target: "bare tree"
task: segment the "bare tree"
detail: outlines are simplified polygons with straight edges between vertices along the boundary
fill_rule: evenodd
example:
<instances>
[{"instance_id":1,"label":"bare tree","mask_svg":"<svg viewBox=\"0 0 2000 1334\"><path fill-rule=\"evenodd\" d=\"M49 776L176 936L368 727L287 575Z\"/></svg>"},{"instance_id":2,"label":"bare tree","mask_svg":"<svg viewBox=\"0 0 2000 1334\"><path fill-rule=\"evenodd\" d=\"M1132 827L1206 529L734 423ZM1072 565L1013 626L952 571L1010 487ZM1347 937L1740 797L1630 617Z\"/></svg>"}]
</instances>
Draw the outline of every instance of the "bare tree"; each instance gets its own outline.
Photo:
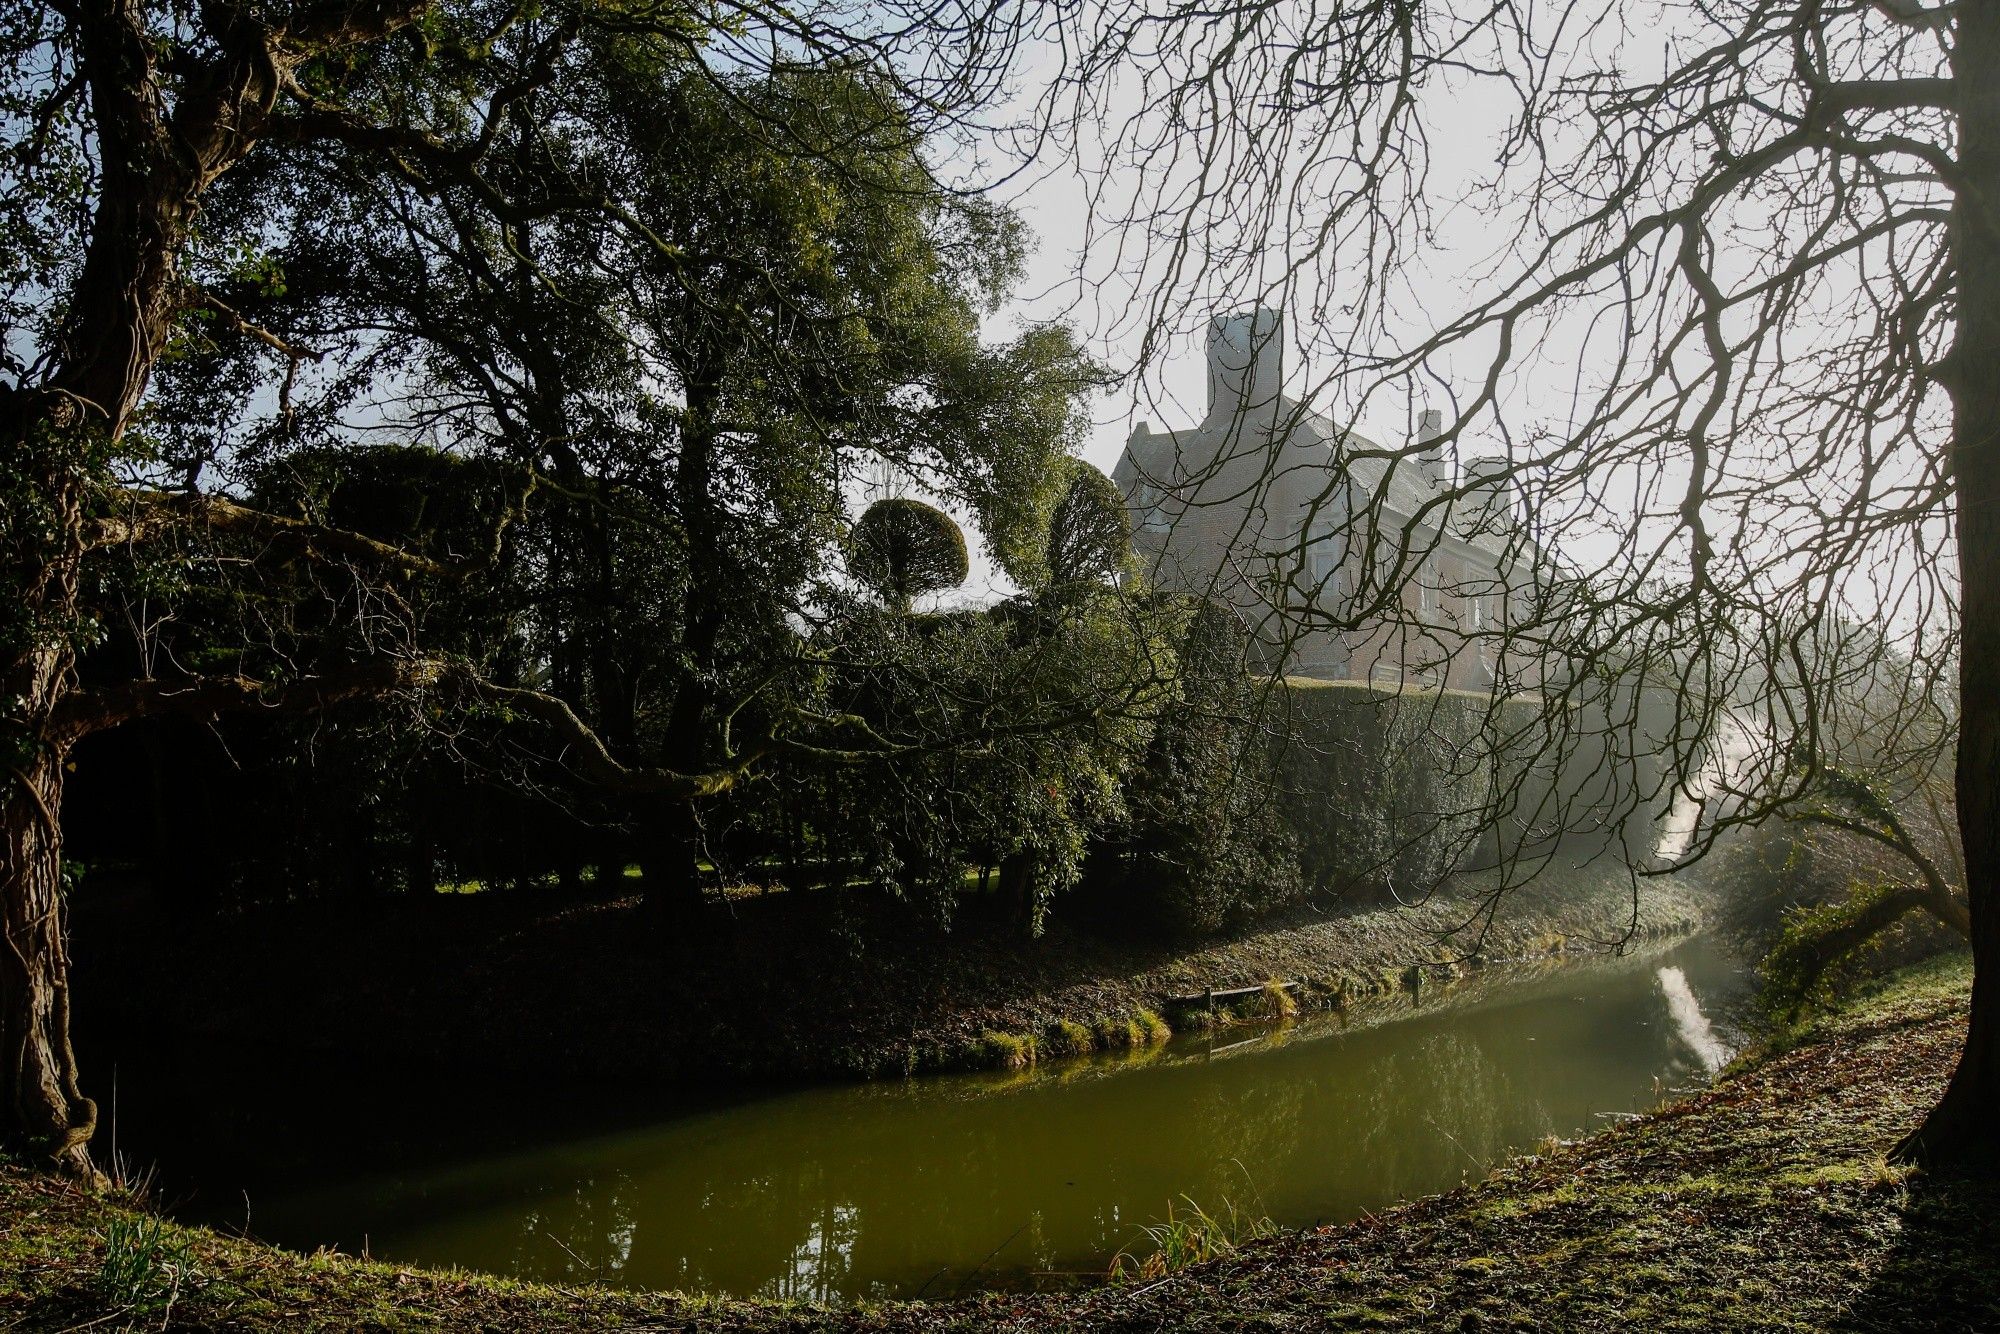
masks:
<instances>
[{"instance_id":1,"label":"bare tree","mask_svg":"<svg viewBox=\"0 0 2000 1334\"><path fill-rule=\"evenodd\" d=\"M1144 480L1187 513L1221 503L1303 516L1272 531L1246 516L1236 583L1255 589L1286 647L1315 632L1429 637L1434 659L1483 650L1494 660L1496 696L1528 688L1546 702L1539 736L1496 737L1578 757L1658 751L1669 788L1707 810L1673 862L1698 857L1722 830L1808 801L1840 732L1859 723L1858 679L1893 677L1866 695L1871 724L1916 717L1957 690L1957 793L1976 973L1969 1040L1947 1094L1900 1151L1936 1162L1995 1162L2000 1084L2000 431L2000 8L1983 0L1724 0L1691 6L1347 5L1301 0L1171 11L1112 2L1044 109L1067 133L1096 214L1092 277L1127 282L1140 299L1129 326L1150 358L1229 305L1282 307L1310 375L1236 411L1238 447ZM1494 522L1503 523L1502 615L1465 615L1485 590L1433 572L1454 531ZM1443 410L1438 431L1375 444L1361 428L1427 401ZM1278 445L1304 428L1316 443L1320 481L1298 498ZM1385 478L1444 462L1414 515L1392 510ZM1726 732L1739 754L1718 774L1714 742ZM1313 557L1338 543L1343 583Z\"/></svg>"}]
</instances>

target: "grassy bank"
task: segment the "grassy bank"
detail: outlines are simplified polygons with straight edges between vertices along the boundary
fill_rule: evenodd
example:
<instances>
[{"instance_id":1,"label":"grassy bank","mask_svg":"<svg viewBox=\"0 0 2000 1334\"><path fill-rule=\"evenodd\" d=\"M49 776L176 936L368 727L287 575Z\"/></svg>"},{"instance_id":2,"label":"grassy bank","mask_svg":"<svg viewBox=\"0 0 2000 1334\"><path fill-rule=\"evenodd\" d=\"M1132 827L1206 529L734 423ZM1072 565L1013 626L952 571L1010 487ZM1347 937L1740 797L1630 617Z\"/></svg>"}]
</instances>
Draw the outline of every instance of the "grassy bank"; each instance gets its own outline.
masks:
<instances>
[{"instance_id":1,"label":"grassy bank","mask_svg":"<svg viewBox=\"0 0 2000 1334\"><path fill-rule=\"evenodd\" d=\"M1289 980L1304 1004L1337 1005L1444 980L1474 940L1464 924L1477 915L1483 880L1466 876L1419 907L1294 911L1229 938L1193 946L1145 942L1059 920L1044 939L1024 942L973 918L946 932L913 920L906 906L868 895L778 894L732 902L696 942L661 938L630 895L567 901L556 895L441 895L357 905L278 907L219 921L152 909L145 900L81 906L76 927L79 1048L96 1068L138 1069L152 1051L197 1050L212 1069L250 1052L259 1078L273 1057L311 1064L344 1059L370 1068L636 1085L718 1073L762 1077L899 1074L913 1070L1017 1065L1038 1057L1156 1043L1168 1024L1189 1022L1168 1005L1171 997ZM1636 894L1621 873L1549 873L1508 897L1478 945L1493 961L1596 948L1622 937L1684 935L1702 919L1700 898L1674 882L1646 882ZM1246 1018L1262 1018L1276 1000L1242 1005Z\"/></svg>"},{"instance_id":2,"label":"grassy bank","mask_svg":"<svg viewBox=\"0 0 2000 1334\"><path fill-rule=\"evenodd\" d=\"M987 999L957 1013L945 1008L907 1015L907 1030L890 1033L852 1053L851 1067L867 1073L1017 1064L1021 1047L1058 1056L1158 1042L1170 1027L1180 1030L1259 1024L1306 1010L1405 1003L1417 992L1429 997L1490 969L1543 966L1568 954L1603 954L1615 943L1684 937L1703 923L1704 897L1678 881L1648 881L1635 889L1622 873L1607 870L1548 875L1504 899L1490 921L1479 913L1491 878L1464 875L1422 904L1329 914L1302 907L1234 937L1177 951L1091 941L1059 942L1051 953L1059 966L1035 970L1030 946L1016 958L1040 986L1010 992L998 968L985 972ZM1251 993L1221 1004L1186 1004L1188 998L1242 989ZM969 1021L985 1026L975 1039L965 1033Z\"/></svg>"},{"instance_id":3,"label":"grassy bank","mask_svg":"<svg viewBox=\"0 0 2000 1334\"><path fill-rule=\"evenodd\" d=\"M152 1224L134 1208L0 1168L0 1329L124 1328L245 1330L592 1329L708 1330L1613 1329L1969 1330L2000 1326L2000 1188L1905 1173L1882 1155L1936 1097L1962 1037L1968 969L1961 959L1928 965L1820 1023L1782 1051L1745 1062L1708 1091L1597 1136L1512 1162L1483 1182L1340 1227L1252 1242L1226 1258L1158 1278L1063 1297L992 1297L954 1304L904 1304L836 1311L515 1284L464 1274L413 1270L335 1256L297 1257L201 1229Z\"/></svg>"}]
</instances>

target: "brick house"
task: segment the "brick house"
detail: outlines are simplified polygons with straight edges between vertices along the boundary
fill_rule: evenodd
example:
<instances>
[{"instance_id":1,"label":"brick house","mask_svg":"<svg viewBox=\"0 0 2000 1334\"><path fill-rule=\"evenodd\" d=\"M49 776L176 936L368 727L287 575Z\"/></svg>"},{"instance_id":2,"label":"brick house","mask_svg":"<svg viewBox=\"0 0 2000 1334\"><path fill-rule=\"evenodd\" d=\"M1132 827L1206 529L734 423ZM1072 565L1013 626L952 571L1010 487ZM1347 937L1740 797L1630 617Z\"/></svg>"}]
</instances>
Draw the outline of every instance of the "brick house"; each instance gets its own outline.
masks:
<instances>
[{"instance_id":1,"label":"brick house","mask_svg":"<svg viewBox=\"0 0 2000 1334\"><path fill-rule=\"evenodd\" d=\"M1500 651L1499 633L1527 581L1517 573L1529 559L1511 488L1500 461L1472 459L1462 470L1435 442L1442 431L1439 413L1425 410L1416 439L1387 448L1340 427L1286 395L1282 385L1282 331L1276 311L1262 308L1213 320L1208 336L1208 415L1193 428L1161 432L1138 422L1111 476L1127 498L1136 551L1160 588L1220 597L1235 606L1256 635L1266 669L1304 677L1487 690L1531 688ZM1401 610L1362 616L1358 603L1379 598Z\"/></svg>"}]
</instances>

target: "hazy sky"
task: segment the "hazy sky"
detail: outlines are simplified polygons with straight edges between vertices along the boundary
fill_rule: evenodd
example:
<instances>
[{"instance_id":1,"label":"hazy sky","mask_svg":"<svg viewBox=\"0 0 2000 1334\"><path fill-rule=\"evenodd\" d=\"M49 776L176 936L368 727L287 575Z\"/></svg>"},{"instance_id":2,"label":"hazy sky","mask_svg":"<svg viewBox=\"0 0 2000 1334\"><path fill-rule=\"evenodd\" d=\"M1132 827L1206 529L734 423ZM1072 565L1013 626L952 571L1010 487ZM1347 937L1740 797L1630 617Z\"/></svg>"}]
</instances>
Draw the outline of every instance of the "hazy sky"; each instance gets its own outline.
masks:
<instances>
[{"instance_id":1,"label":"hazy sky","mask_svg":"<svg viewBox=\"0 0 2000 1334\"><path fill-rule=\"evenodd\" d=\"M1172 199L1187 177L1184 164L1150 178L1122 169L1096 180L1098 146L1064 144L1046 151L999 192L1031 226L1038 245L1016 297L987 323L991 338L1009 337L1025 322L1055 320L1077 327L1095 353L1128 378L1091 403L1092 424L1080 454L1109 474L1136 420L1162 431L1193 426L1206 411L1205 337L1207 317L1268 301L1287 310L1284 360L1287 388L1321 408L1327 393L1319 381L1333 369L1332 346L1356 346L1355 338L1313 323L1307 312L1341 305L1340 275L1353 272L1351 263L1330 246L1322 253L1301 253L1296 238L1320 222L1326 201L1302 194L1269 220L1275 229L1261 258L1245 264L1240 257L1244 235L1225 219L1194 219L1197 248L1209 241L1237 256L1163 275L1164 250L1144 235L1091 212L1092 179L1108 202L1120 208ZM1504 103L1482 88L1466 87L1453 94L1454 122L1430 141L1429 200L1438 211L1433 241L1441 251L1459 250L1468 268L1485 261L1486 224L1471 205L1480 199L1478 183L1491 173L1495 144L1506 123ZM1448 259L1414 271L1405 332L1429 333L1426 312L1449 313L1466 297L1467 283ZM1400 443L1417 411L1430 406L1450 412L1450 396L1436 389L1411 398L1374 398L1359 415L1361 432L1384 443ZM1577 361L1557 355L1519 395L1560 403L1574 387ZM977 549L964 596L983 601L1012 588ZM1144 346L1152 304L1170 290L1171 324L1160 332L1149 356ZM1130 115L1144 119L1151 111L1128 95L1119 99ZM1475 442L1467 453L1499 451ZM981 168L967 167L966 178L977 179ZM1357 350L1377 351L1372 338ZM1219 222L1207 238L1202 224Z\"/></svg>"}]
</instances>

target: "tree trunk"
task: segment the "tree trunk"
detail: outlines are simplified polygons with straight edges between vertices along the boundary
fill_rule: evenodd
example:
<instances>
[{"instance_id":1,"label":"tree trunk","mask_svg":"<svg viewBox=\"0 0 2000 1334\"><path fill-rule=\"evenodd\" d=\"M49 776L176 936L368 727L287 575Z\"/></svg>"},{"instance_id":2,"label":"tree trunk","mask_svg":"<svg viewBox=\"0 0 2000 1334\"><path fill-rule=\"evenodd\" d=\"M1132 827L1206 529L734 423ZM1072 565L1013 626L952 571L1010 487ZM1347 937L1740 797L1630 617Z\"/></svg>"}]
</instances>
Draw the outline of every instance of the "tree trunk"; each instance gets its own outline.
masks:
<instances>
[{"instance_id":1,"label":"tree trunk","mask_svg":"<svg viewBox=\"0 0 2000 1334\"><path fill-rule=\"evenodd\" d=\"M708 753L712 713L711 686L701 675L713 666L723 624L721 602L730 591L729 573L718 558L723 546L713 470L716 437L711 418L719 397L719 374L691 373L686 376L686 425L672 482L685 532L687 577L681 596L680 639L673 684L673 698L659 752L663 764L682 773L700 773ZM706 916L699 864L700 826L691 800L669 800L650 827L641 816L640 835L645 853L643 882L646 904L657 922L692 934Z\"/></svg>"},{"instance_id":2,"label":"tree trunk","mask_svg":"<svg viewBox=\"0 0 2000 1334\"><path fill-rule=\"evenodd\" d=\"M670 801L647 820L642 817L642 887L644 908L662 929L677 938L692 939L703 923L706 903L699 863L700 842L699 829L691 804L683 800Z\"/></svg>"},{"instance_id":3,"label":"tree trunk","mask_svg":"<svg viewBox=\"0 0 2000 1334\"><path fill-rule=\"evenodd\" d=\"M1956 183L1951 235L1958 276L1957 334L1946 377L1954 405L1953 467L1961 580L1960 727L1955 786L1969 904L1974 978L1966 1045L1945 1095L1920 1126L1897 1148L1897 1156L1941 1167L1988 1171L2000 1168L2000 670L2000 0L1962 0L1953 59L1960 126L1961 180Z\"/></svg>"},{"instance_id":4,"label":"tree trunk","mask_svg":"<svg viewBox=\"0 0 2000 1334\"><path fill-rule=\"evenodd\" d=\"M213 32L221 51L173 70L170 97L150 7L123 0L68 6L98 168L89 238L73 285L50 298L63 313L50 377L41 387L0 386L0 447L8 458L7 494L0 498L0 627L9 655L0 665L0 825L4 825L5 857L0 870L0 1143L19 1143L59 1166L95 1180L87 1149L96 1109L80 1092L68 1032L68 969L61 896L61 767L71 739L50 729L73 676L75 646L86 623L77 599L85 499L146 389L148 377L173 332L182 292L175 260L207 185L257 147L259 128L296 64L324 52L377 42L419 18L422 4L352 6L338 21L287 31L287 46L267 26L238 15Z\"/></svg>"},{"instance_id":5,"label":"tree trunk","mask_svg":"<svg viewBox=\"0 0 2000 1334\"><path fill-rule=\"evenodd\" d=\"M1000 861L998 895L1007 908L1011 929L1022 941L1031 941L1039 935L1041 919L1037 880L1039 875L1038 857L1032 849L1021 849L1008 855Z\"/></svg>"},{"instance_id":6,"label":"tree trunk","mask_svg":"<svg viewBox=\"0 0 2000 1334\"><path fill-rule=\"evenodd\" d=\"M0 631L18 647L0 666L0 826L4 826L4 856L0 862L0 1122L0 1144L89 1182L100 1180L87 1151L96 1120L96 1105L82 1095L69 1032L69 976L62 883L61 811L63 771L72 739L57 732L53 721L74 673L73 628L81 623L77 600L81 551L81 485L73 455L62 447L76 436L73 413L44 415L45 398L0 394L0 443L32 478L28 488L12 488L0 510L0 581L14 605L0 610Z\"/></svg>"},{"instance_id":7,"label":"tree trunk","mask_svg":"<svg viewBox=\"0 0 2000 1334\"><path fill-rule=\"evenodd\" d=\"M7 1114L0 1136L35 1160L90 1180L97 1177L86 1148L96 1125L97 1106L81 1093L70 1037L69 971L61 877L60 809L63 756L46 752L11 773L0 813L7 855L0 869L0 921L8 947L0 953L0 1092Z\"/></svg>"},{"instance_id":8,"label":"tree trunk","mask_svg":"<svg viewBox=\"0 0 2000 1334\"><path fill-rule=\"evenodd\" d=\"M0 870L0 1084L0 1139L68 1172L96 1180L87 1147L96 1119L95 1105L81 1094L69 1033L69 980L61 891L61 786L68 741L51 728L73 673L75 634L84 622L78 603L84 500L95 458L118 439L172 330L176 294L175 253L197 186L189 170L203 147L174 140L165 124L165 102L154 79L155 50L135 6L102 6L78 22L80 70L87 77L103 172L83 264L66 300L58 369L45 389L0 388L0 441L15 472L0 510L0 572L10 656L0 669L0 738L4 738L0 823L5 825L5 861Z\"/></svg>"}]
</instances>

